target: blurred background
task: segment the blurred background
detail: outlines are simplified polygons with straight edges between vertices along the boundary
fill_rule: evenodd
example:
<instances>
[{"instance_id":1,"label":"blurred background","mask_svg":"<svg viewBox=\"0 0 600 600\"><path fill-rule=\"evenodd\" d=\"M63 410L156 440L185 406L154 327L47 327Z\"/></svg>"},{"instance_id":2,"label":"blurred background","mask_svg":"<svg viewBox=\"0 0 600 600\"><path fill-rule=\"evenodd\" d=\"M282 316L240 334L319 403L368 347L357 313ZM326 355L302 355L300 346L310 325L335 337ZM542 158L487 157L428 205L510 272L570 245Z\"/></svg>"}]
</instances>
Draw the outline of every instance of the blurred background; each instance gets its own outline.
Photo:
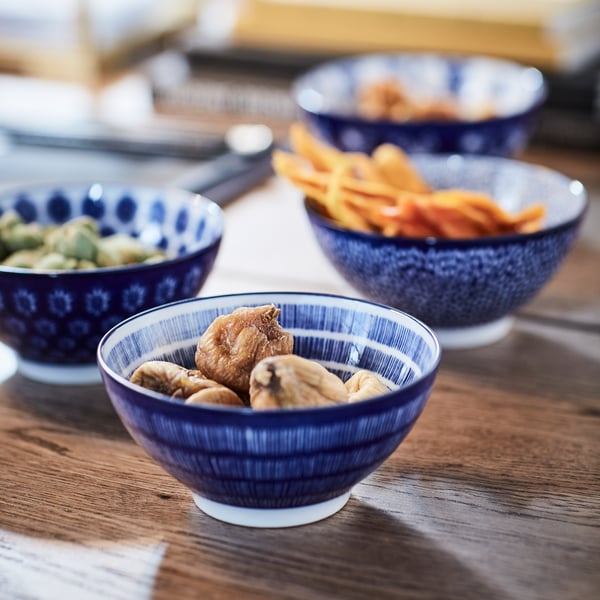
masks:
<instances>
[{"instance_id":1,"label":"blurred background","mask_svg":"<svg viewBox=\"0 0 600 600\"><path fill-rule=\"evenodd\" d=\"M173 178L182 162L209 157L223 151L225 134L234 123L264 123L271 127L277 139L283 139L296 112L288 90L294 77L319 62L342 55L382 51L428 51L486 55L511 59L541 69L550 88L533 143L597 152L600 147L600 2L596 0L508 0L484 2L474 0L169 0L0 0L0 178L6 182L39 172L42 177L64 167L46 154L36 162L33 147L53 147L65 150L106 150L106 172L117 177L136 168L155 180ZM111 162L114 153L128 155L133 162ZM135 156L157 156L153 164L135 162ZM105 175L96 158L94 175ZM23 160L22 150L27 148L29 160Z\"/></svg>"}]
</instances>

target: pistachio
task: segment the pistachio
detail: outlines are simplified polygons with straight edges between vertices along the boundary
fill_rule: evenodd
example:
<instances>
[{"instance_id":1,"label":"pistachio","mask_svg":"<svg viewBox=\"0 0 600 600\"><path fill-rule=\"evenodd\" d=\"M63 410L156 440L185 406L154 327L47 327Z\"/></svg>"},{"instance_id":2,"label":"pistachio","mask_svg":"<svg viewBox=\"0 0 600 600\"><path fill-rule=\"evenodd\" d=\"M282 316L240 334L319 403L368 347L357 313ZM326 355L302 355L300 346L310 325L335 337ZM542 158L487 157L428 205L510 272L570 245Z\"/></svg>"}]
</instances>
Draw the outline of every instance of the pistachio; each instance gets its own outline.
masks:
<instances>
[{"instance_id":1,"label":"pistachio","mask_svg":"<svg viewBox=\"0 0 600 600\"><path fill-rule=\"evenodd\" d=\"M112 266L137 263L143 262L153 253L146 248L137 240L125 234L114 234L100 239L98 245L98 263L102 266Z\"/></svg>"},{"instance_id":2,"label":"pistachio","mask_svg":"<svg viewBox=\"0 0 600 600\"><path fill-rule=\"evenodd\" d=\"M17 224L23 223L23 221L19 214L15 210L9 209L3 213L0 217L0 235Z\"/></svg>"},{"instance_id":3,"label":"pistachio","mask_svg":"<svg viewBox=\"0 0 600 600\"><path fill-rule=\"evenodd\" d=\"M42 227L36 223L16 223L3 232L3 243L9 252L13 252L30 249L34 249L42 245L44 240Z\"/></svg>"},{"instance_id":4,"label":"pistachio","mask_svg":"<svg viewBox=\"0 0 600 600\"><path fill-rule=\"evenodd\" d=\"M67 257L71 257L76 259L95 260L98 251L97 246L97 235L86 223L76 219L53 231L47 237L46 244L50 250L60 253Z\"/></svg>"},{"instance_id":5,"label":"pistachio","mask_svg":"<svg viewBox=\"0 0 600 600\"><path fill-rule=\"evenodd\" d=\"M56 252L51 252L40 257L35 263L33 267L37 269L54 270L61 270L74 268L77 264L74 259L65 257L63 254Z\"/></svg>"},{"instance_id":6,"label":"pistachio","mask_svg":"<svg viewBox=\"0 0 600 600\"><path fill-rule=\"evenodd\" d=\"M28 250L22 250L12 253L1 262L3 266L22 268L33 268L36 264L43 256L43 249L39 248L38 249Z\"/></svg>"}]
</instances>

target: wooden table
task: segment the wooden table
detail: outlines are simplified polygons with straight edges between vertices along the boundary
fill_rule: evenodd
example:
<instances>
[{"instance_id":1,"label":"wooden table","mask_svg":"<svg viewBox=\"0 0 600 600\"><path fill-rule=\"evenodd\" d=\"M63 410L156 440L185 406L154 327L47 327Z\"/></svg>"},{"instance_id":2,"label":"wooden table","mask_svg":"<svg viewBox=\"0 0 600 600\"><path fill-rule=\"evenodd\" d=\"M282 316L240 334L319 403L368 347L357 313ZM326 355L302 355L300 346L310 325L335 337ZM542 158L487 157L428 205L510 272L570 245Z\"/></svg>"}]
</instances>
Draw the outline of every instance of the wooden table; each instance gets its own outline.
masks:
<instances>
[{"instance_id":1,"label":"wooden table","mask_svg":"<svg viewBox=\"0 0 600 600\"><path fill-rule=\"evenodd\" d=\"M594 157L532 149L524 158L554 166L586 183L593 201L579 241L553 281L519 315L514 329L504 340L483 349L445 352L436 386L420 421L392 457L354 490L347 507L327 520L298 528L275 530L248 529L219 522L198 511L186 489L154 464L130 438L113 411L102 387L59 387L30 382L15 372L15 359L5 347L0 348L0 599L210 599L323 598L591 599L600 597L600 162ZM226 233L220 255L202 294L260 290L300 290L355 294L322 257L302 212L299 196L287 183L276 179L226 208Z\"/></svg>"}]
</instances>

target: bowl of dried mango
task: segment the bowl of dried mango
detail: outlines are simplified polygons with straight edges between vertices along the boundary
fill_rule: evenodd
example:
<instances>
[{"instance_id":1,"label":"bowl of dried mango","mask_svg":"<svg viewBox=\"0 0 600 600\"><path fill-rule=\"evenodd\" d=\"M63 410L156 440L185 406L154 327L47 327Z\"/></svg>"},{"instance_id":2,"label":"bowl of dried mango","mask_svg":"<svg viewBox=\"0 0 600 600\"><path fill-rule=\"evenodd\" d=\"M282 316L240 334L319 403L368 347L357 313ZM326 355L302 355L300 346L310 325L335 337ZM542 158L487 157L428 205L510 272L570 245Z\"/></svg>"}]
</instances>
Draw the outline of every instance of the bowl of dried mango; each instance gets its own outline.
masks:
<instances>
[{"instance_id":1,"label":"bowl of dried mango","mask_svg":"<svg viewBox=\"0 0 600 600\"><path fill-rule=\"evenodd\" d=\"M312 136L302 125L296 124L291 131L292 152L275 151L273 162L276 172L302 191L309 220L324 255L359 293L370 299L404 310L430 325L446 348L474 347L498 341L511 330L515 312L535 296L557 271L575 241L588 203L583 184L549 168L498 157L420 154L408 155L390 143L378 147L371 155L341 152Z\"/></svg>"},{"instance_id":2,"label":"bowl of dried mango","mask_svg":"<svg viewBox=\"0 0 600 600\"><path fill-rule=\"evenodd\" d=\"M411 53L366 54L336 59L316 66L296 79L292 87L292 95L298 107L300 117L309 127L333 145L345 151L371 152L382 143L393 143L408 152L461 153L511 156L523 149L534 131L539 110L546 97L546 84L539 69L506 60L483 56L466 56L415 52Z\"/></svg>"},{"instance_id":3,"label":"bowl of dried mango","mask_svg":"<svg viewBox=\"0 0 600 600\"><path fill-rule=\"evenodd\" d=\"M440 359L440 348L434 333L421 322L403 312L360 299L318 294L284 292L243 294L187 300L165 305L131 317L108 332L99 345L98 360L109 397L125 427L151 458L191 490L196 505L208 515L227 522L256 527L286 527L313 522L334 514L346 504L353 487L374 471L396 450L421 415L433 386Z\"/></svg>"},{"instance_id":4,"label":"bowl of dried mango","mask_svg":"<svg viewBox=\"0 0 600 600\"><path fill-rule=\"evenodd\" d=\"M163 303L195 296L210 273L219 248L223 230L222 210L210 200L181 190L131 184L69 183L58 185L30 185L3 191L0 197L0 341L16 352L20 372L28 378L48 383L80 384L101 381L96 362L96 349L102 335L118 322L133 314Z\"/></svg>"}]
</instances>

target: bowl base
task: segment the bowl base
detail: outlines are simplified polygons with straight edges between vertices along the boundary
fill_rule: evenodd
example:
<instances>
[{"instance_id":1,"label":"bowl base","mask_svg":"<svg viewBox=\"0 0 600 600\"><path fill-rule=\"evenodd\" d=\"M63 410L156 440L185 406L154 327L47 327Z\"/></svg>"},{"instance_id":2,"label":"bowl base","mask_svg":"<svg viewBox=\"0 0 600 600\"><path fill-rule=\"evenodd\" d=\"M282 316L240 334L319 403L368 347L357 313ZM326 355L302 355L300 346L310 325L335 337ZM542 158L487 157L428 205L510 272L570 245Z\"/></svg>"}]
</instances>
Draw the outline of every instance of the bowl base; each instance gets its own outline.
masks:
<instances>
[{"instance_id":1,"label":"bowl base","mask_svg":"<svg viewBox=\"0 0 600 600\"><path fill-rule=\"evenodd\" d=\"M433 328L443 349L463 349L476 348L494 343L506 336L511 329L514 321L514 317L506 317L481 325L457 328Z\"/></svg>"},{"instance_id":2,"label":"bowl base","mask_svg":"<svg viewBox=\"0 0 600 600\"><path fill-rule=\"evenodd\" d=\"M232 524L258 528L282 528L303 525L322 520L336 513L344 507L350 496L350 491L342 495L320 503L298 507L274 509L267 509L249 508L224 504L213 501L192 493L195 504L206 514L218 520Z\"/></svg>"},{"instance_id":3,"label":"bowl base","mask_svg":"<svg viewBox=\"0 0 600 600\"><path fill-rule=\"evenodd\" d=\"M101 377L99 369L96 364L72 365L65 365L40 363L19 358L18 369L21 375L31 380L43 383L62 385L88 385L101 383Z\"/></svg>"}]
</instances>

